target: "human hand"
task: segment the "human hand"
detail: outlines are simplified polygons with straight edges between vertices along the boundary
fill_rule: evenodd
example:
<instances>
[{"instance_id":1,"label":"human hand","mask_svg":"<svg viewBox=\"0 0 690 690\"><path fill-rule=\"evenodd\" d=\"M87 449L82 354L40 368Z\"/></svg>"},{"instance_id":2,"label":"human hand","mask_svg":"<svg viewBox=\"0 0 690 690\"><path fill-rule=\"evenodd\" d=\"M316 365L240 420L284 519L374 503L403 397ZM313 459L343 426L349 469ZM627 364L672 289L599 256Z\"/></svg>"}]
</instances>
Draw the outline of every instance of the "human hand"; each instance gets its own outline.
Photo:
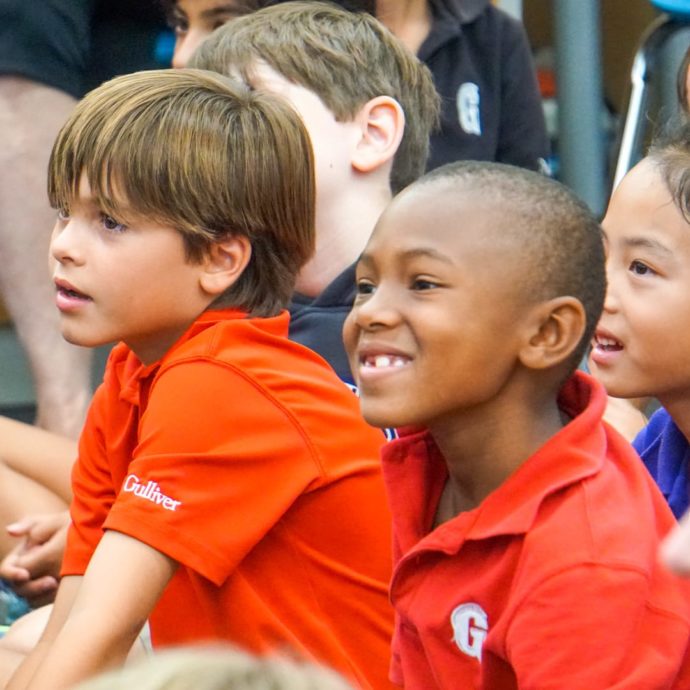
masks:
<instances>
[{"instance_id":1,"label":"human hand","mask_svg":"<svg viewBox=\"0 0 690 690\"><path fill-rule=\"evenodd\" d=\"M6 527L7 531L13 536L23 539L0 563L0 577L6 580L16 593L27 600L33 608L53 601L58 586L59 572L66 541L67 530L70 519L68 510L57 513L28 516Z\"/></svg>"}]
</instances>

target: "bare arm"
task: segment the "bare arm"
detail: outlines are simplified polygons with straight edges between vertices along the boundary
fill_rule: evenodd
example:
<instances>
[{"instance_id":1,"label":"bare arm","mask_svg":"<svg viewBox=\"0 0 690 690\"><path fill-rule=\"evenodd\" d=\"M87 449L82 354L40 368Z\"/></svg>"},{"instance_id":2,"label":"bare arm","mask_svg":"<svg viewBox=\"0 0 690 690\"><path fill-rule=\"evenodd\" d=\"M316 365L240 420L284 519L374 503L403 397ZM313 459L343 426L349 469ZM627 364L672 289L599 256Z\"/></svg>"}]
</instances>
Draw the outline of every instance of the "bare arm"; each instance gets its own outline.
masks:
<instances>
[{"instance_id":1,"label":"bare arm","mask_svg":"<svg viewBox=\"0 0 690 690\"><path fill-rule=\"evenodd\" d=\"M51 640L55 637L68 615L81 584L82 577L65 577L62 581L48 621L39 641L31 652L22 662L17 670L12 676L6 690L19 690L26 687L36 668L49 648Z\"/></svg>"},{"instance_id":2,"label":"bare arm","mask_svg":"<svg viewBox=\"0 0 690 690\"><path fill-rule=\"evenodd\" d=\"M7 690L63 690L107 668L122 664L150 613L176 569L177 564L166 556L145 544L123 534L109 531L104 536L96 550L85 574L75 592L69 582L73 578L65 578L59 589L55 607L58 611L51 618L41 642L12 679ZM68 582L69 601L61 601L64 582Z\"/></svg>"},{"instance_id":3,"label":"bare arm","mask_svg":"<svg viewBox=\"0 0 690 690\"><path fill-rule=\"evenodd\" d=\"M0 416L0 457L8 468L50 491L65 504L69 504L71 499L70 472L77 455L77 443L72 439L46 431L37 427Z\"/></svg>"},{"instance_id":4,"label":"bare arm","mask_svg":"<svg viewBox=\"0 0 690 690\"><path fill-rule=\"evenodd\" d=\"M27 536L26 517L37 514L65 512L71 500L70 474L72 466L77 455L77 444L72 440L5 417L0 417L0 559L4 557L17 547L19 538ZM6 531L4 527L9 525L13 526ZM0 573L5 578L7 573Z\"/></svg>"},{"instance_id":5,"label":"bare arm","mask_svg":"<svg viewBox=\"0 0 690 690\"><path fill-rule=\"evenodd\" d=\"M669 569L678 574L685 577L690 577L690 511L688 511L666 537L662 543L660 553L663 561Z\"/></svg>"}]
</instances>

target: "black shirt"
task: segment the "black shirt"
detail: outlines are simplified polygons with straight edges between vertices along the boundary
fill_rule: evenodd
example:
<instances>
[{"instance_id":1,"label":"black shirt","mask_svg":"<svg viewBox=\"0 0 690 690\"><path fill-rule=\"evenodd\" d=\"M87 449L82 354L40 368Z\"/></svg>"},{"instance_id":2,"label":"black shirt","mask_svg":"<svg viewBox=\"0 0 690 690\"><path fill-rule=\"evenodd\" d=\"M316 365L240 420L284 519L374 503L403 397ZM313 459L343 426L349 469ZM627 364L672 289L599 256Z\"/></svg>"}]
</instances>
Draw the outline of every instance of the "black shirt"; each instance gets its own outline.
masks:
<instances>
[{"instance_id":1,"label":"black shirt","mask_svg":"<svg viewBox=\"0 0 690 690\"><path fill-rule=\"evenodd\" d=\"M441 131L432 136L429 169L457 160L467 159L497 161L543 171L544 162L549 156L549 145L539 91L529 43L521 23L486 0L429 0L433 21L430 34L419 49L418 56L432 71L436 87L442 98Z\"/></svg>"}]
</instances>

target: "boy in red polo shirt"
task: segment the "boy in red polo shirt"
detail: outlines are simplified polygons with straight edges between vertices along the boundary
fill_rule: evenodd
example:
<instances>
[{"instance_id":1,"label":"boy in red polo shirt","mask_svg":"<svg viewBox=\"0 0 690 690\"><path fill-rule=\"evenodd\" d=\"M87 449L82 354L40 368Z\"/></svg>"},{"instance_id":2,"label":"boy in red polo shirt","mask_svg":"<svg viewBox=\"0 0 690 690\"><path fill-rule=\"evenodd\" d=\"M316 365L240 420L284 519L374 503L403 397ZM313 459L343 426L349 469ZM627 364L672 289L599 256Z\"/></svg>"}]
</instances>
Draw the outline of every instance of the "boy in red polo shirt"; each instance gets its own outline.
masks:
<instances>
[{"instance_id":1,"label":"boy in red polo shirt","mask_svg":"<svg viewBox=\"0 0 690 690\"><path fill-rule=\"evenodd\" d=\"M657 562L657 547L674 522L666 503L629 444L602 421L606 398L603 388L590 377L576 370L601 312L605 289L604 254L600 227L584 205L562 185L533 173L493 163L462 163L438 169L407 188L385 211L357 265L358 298L345 326L345 341L360 390L363 415L373 425L404 427L400 438L383 449L384 477L393 514L394 562L391 595L397 618L390 678L407 689L545 690L689 688L690 588Z\"/></svg>"},{"instance_id":2,"label":"boy in red polo shirt","mask_svg":"<svg viewBox=\"0 0 690 690\"><path fill-rule=\"evenodd\" d=\"M40 643L11 679L9 687L57 690L122 661L148 617L154 646L226 640L259 654L275 650L312 659L336 668L364 688L385 688L388 649L393 617L385 592L390 570L389 520L377 452L384 437L362 421L355 397L319 356L287 339L287 305L296 274L314 250L314 172L308 135L295 111L280 98L252 91L217 74L196 70L166 71L133 74L108 82L84 98L59 135L51 157L49 195L59 212L50 247L63 334L70 342L92 346L118 340L89 413L73 475L72 524L54 610Z\"/></svg>"}]
</instances>

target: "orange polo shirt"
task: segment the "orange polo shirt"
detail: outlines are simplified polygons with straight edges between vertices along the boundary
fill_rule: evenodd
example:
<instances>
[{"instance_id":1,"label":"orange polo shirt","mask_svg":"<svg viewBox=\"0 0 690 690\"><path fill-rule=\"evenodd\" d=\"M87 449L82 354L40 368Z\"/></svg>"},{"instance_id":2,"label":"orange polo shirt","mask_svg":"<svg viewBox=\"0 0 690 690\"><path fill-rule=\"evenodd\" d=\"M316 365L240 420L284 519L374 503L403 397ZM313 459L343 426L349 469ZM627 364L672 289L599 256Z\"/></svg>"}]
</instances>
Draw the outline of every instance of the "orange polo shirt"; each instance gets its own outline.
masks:
<instances>
[{"instance_id":1,"label":"orange polo shirt","mask_svg":"<svg viewBox=\"0 0 690 690\"><path fill-rule=\"evenodd\" d=\"M565 385L559 405L572 419L476 508L430 530L448 472L443 458L428 432L412 433L388 444L383 451L384 474L391 501L396 562L390 591L397 619L391 677L407 690L609 690L690 689L690 583L672 575L657 561L659 541L675 522L664 499L629 443L601 421L607 399L601 385L580 372Z\"/></svg>"},{"instance_id":2,"label":"orange polo shirt","mask_svg":"<svg viewBox=\"0 0 690 690\"><path fill-rule=\"evenodd\" d=\"M277 649L315 659L344 673L365 688L385 688L393 614L386 593L391 571L390 522L380 470L379 451L384 436L361 419L356 398L317 354L287 339L288 314L268 319L249 319L242 312L207 311L158 363L144 367L125 345L116 346L109 359L103 384L96 392L80 442L79 457L73 473L74 502L63 574L83 574L104 529L117 530L146 543L181 564L150 619L154 646L223 639L258 653Z\"/></svg>"}]
</instances>

